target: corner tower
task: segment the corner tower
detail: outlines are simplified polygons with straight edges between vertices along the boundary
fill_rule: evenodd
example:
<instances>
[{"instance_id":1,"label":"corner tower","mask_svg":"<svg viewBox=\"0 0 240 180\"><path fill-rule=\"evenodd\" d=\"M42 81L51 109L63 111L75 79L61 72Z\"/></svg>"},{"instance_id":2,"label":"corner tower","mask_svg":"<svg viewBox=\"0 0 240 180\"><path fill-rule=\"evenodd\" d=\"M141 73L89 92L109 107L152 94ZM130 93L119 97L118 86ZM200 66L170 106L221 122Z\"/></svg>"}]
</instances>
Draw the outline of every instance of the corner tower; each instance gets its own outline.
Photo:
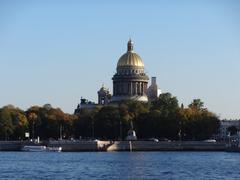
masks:
<instances>
[{"instance_id":1,"label":"corner tower","mask_svg":"<svg viewBox=\"0 0 240 180\"><path fill-rule=\"evenodd\" d=\"M144 64L142 60L138 54L133 51L133 43L130 38L127 44L127 52L120 57L117 64L117 71L113 77L112 79L113 81L113 93L112 102L115 102L127 100L132 100L146 102L148 101L147 95L148 77L145 73L144 70Z\"/></svg>"}]
</instances>

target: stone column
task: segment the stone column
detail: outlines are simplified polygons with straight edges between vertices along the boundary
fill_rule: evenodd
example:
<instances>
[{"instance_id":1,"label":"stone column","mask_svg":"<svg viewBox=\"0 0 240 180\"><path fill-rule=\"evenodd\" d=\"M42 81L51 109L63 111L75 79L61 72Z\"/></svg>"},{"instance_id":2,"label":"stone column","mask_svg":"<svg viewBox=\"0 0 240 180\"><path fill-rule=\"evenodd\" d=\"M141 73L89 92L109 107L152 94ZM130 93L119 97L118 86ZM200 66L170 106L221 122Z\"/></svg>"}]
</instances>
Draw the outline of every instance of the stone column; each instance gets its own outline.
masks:
<instances>
[{"instance_id":1,"label":"stone column","mask_svg":"<svg viewBox=\"0 0 240 180\"><path fill-rule=\"evenodd\" d=\"M142 89L143 91L142 86L142 82L140 82L140 95L142 95Z\"/></svg>"},{"instance_id":2,"label":"stone column","mask_svg":"<svg viewBox=\"0 0 240 180\"><path fill-rule=\"evenodd\" d=\"M137 85L138 89L138 95L140 95L140 84L142 83L138 82L138 87Z\"/></svg>"},{"instance_id":3,"label":"stone column","mask_svg":"<svg viewBox=\"0 0 240 180\"><path fill-rule=\"evenodd\" d=\"M125 96L128 92L128 90L127 85L128 85L127 82L124 82L124 94Z\"/></svg>"},{"instance_id":4,"label":"stone column","mask_svg":"<svg viewBox=\"0 0 240 180\"><path fill-rule=\"evenodd\" d=\"M116 83L114 81L113 86L113 95L117 94L116 93Z\"/></svg>"},{"instance_id":5,"label":"stone column","mask_svg":"<svg viewBox=\"0 0 240 180\"><path fill-rule=\"evenodd\" d=\"M138 87L137 89L138 84L139 83L135 82L135 95L139 94L138 93Z\"/></svg>"},{"instance_id":6,"label":"stone column","mask_svg":"<svg viewBox=\"0 0 240 180\"><path fill-rule=\"evenodd\" d=\"M147 94L147 83L143 83L145 84L144 93Z\"/></svg>"},{"instance_id":7,"label":"stone column","mask_svg":"<svg viewBox=\"0 0 240 180\"><path fill-rule=\"evenodd\" d=\"M119 83L115 82L115 95L118 95L118 84Z\"/></svg>"},{"instance_id":8,"label":"stone column","mask_svg":"<svg viewBox=\"0 0 240 180\"><path fill-rule=\"evenodd\" d=\"M131 95L130 82L128 82L128 95Z\"/></svg>"},{"instance_id":9,"label":"stone column","mask_svg":"<svg viewBox=\"0 0 240 180\"><path fill-rule=\"evenodd\" d=\"M119 85L120 85L120 89L119 87L120 91L120 95L124 94L123 93L123 85L121 81Z\"/></svg>"}]
</instances>

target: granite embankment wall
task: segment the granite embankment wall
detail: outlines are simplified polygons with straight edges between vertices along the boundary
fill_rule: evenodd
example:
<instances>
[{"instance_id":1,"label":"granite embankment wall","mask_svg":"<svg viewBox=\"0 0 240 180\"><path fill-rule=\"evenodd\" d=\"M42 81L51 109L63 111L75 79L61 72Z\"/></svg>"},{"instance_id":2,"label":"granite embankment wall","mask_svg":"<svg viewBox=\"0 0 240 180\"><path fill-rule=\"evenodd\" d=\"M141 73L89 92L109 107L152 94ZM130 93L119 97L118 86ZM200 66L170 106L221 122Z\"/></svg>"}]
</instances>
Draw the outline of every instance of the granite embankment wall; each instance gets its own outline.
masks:
<instances>
[{"instance_id":1,"label":"granite embankment wall","mask_svg":"<svg viewBox=\"0 0 240 180\"><path fill-rule=\"evenodd\" d=\"M19 151L21 148L23 143L20 141L0 141L0 151Z\"/></svg>"},{"instance_id":2,"label":"granite embankment wall","mask_svg":"<svg viewBox=\"0 0 240 180\"><path fill-rule=\"evenodd\" d=\"M51 141L39 144L44 145L51 147L62 147L62 151L68 152L87 151L222 151L226 150L225 143L217 143L197 141L186 141L178 142L180 141L168 142L164 142L142 141L68 141L63 140L61 141ZM0 151L20 151L24 145L32 145L34 144L29 142L23 141L0 141Z\"/></svg>"},{"instance_id":3,"label":"granite embankment wall","mask_svg":"<svg viewBox=\"0 0 240 180\"><path fill-rule=\"evenodd\" d=\"M62 147L62 151L70 152L73 151L71 152L78 151L98 151L98 145L97 141L67 141L61 140L63 141L50 141L47 146L50 147Z\"/></svg>"},{"instance_id":4,"label":"granite embankment wall","mask_svg":"<svg viewBox=\"0 0 240 180\"><path fill-rule=\"evenodd\" d=\"M178 142L180 141L168 142L164 142L144 141L116 141L106 149L108 150L106 151L224 151L225 149L225 143L214 143L210 142L194 141L186 141Z\"/></svg>"},{"instance_id":5,"label":"granite embankment wall","mask_svg":"<svg viewBox=\"0 0 240 180\"><path fill-rule=\"evenodd\" d=\"M60 141L56 141L42 142L38 144L32 142L26 141L0 141L0 151L20 151L24 145L42 145L50 147L62 147L62 151L70 152L84 151L105 151L107 146L110 144L110 141L102 141L99 143L96 141L74 141L66 140L62 140Z\"/></svg>"}]
</instances>

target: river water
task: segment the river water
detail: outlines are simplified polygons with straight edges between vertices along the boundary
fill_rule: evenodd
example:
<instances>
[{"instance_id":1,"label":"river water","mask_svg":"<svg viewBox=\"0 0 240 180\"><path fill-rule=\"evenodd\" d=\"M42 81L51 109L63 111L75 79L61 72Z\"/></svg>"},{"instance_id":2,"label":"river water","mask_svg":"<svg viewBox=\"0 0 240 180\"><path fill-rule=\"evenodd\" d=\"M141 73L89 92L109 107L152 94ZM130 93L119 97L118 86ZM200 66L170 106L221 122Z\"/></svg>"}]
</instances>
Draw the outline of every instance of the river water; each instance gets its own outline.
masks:
<instances>
[{"instance_id":1,"label":"river water","mask_svg":"<svg viewBox=\"0 0 240 180\"><path fill-rule=\"evenodd\" d=\"M240 179L240 153L214 152L78 152L70 153L64 152L60 153L54 152L0 152L0 179L66 179L100 179L104 180L111 179L131 179L135 180L148 179L213 179Z\"/></svg>"}]
</instances>

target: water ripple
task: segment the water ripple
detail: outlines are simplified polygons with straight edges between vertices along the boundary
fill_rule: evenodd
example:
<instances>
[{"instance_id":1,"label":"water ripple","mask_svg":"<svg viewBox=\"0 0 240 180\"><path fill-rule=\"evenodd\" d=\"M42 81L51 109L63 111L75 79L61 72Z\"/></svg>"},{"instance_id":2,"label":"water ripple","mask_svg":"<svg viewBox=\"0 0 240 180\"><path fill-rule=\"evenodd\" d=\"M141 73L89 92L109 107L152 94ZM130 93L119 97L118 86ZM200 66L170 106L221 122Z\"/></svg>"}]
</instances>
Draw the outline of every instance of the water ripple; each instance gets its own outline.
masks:
<instances>
[{"instance_id":1,"label":"water ripple","mask_svg":"<svg viewBox=\"0 0 240 180\"><path fill-rule=\"evenodd\" d=\"M0 179L47 179L51 180L56 179L98 179L102 180L111 179L116 179L143 180L147 179L151 180L160 179L225 179L240 179L239 167L240 167L240 153L210 152L115 152L111 153L101 152L62 153L42 153L20 152L0 152Z\"/></svg>"}]
</instances>

